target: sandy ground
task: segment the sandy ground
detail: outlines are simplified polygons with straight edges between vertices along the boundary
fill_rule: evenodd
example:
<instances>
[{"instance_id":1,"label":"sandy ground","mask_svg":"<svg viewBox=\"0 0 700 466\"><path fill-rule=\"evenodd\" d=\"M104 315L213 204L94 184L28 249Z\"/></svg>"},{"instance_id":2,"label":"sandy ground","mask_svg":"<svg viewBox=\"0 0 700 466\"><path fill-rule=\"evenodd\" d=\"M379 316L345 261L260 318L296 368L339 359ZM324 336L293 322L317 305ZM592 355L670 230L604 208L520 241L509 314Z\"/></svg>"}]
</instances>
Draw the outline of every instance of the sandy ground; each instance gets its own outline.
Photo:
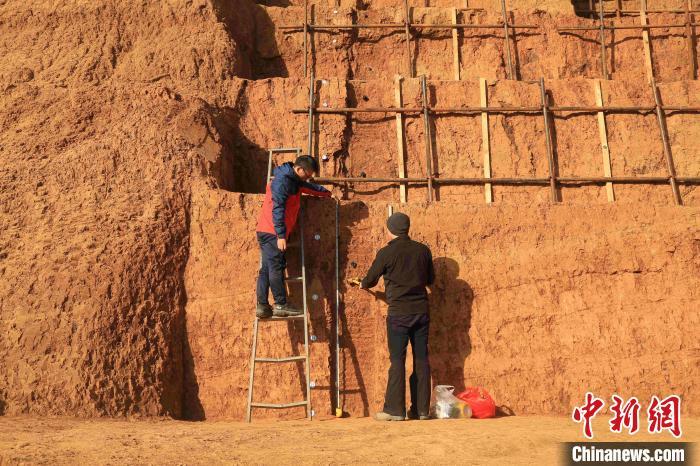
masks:
<instances>
[{"instance_id":1,"label":"sandy ground","mask_svg":"<svg viewBox=\"0 0 700 466\"><path fill-rule=\"evenodd\" d=\"M486 420L416 421L397 423L379 423L368 418L312 421L263 421L250 424L226 421L216 422L186 422L167 420L80 420L64 418L0 418L0 464L336 464L388 463L393 464L433 464L439 462L476 465L559 464L560 442L582 440L581 427L565 417L519 416ZM599 416L594 423L595 440L604 441L623 440L672 440L671 435L612 435L607 428L607 416ZM700 418L682 418L683 441L697 441L700 437Z\"/></svg>"}]
</instances>

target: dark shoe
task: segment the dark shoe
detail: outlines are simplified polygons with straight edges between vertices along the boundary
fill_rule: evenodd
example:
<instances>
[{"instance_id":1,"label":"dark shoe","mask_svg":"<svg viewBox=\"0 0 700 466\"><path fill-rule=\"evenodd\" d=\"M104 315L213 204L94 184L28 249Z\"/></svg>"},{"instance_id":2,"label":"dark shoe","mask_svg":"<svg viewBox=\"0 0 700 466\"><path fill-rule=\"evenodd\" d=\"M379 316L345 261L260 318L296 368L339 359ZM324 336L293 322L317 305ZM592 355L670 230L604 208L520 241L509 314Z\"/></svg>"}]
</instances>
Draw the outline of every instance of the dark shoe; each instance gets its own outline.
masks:
<instances>
[{"instance_id":1,"label":"dark shoe","mask_svg":"<svg viewBox=\"0 0 700 466\"><path fill-rule=\"evenodd\" d=\"M276 317L290 317L299 316L303 315L303 311L292 307L287 304L282 305L276 304L273 310L273 315Z\"/></svg>"},{"instance_id":2,"label":"dark shoe","mask_svg":"<svg viewBox=\"0 0 700 466\"><path fill-rule=\"evenodd\" d=\"M273 314L272 307L268 304L264 304L258 303L256 307L256 317L262 319L266 318L270 318Z\"/></svg>"},{"instance_id":3,"label":"dark shoe","mask_svg":"<svg viewBox=\"0 0 700 466\"><path fill-rule=\"evenodd\" d=\"M405 420L404 416L396 416L383 412L379 412L374 415L375 420L380 421L403 421Z\"/></svg>"},{"instance_id":4,"label":"dark shoe","mask_svg":"<svg viewBox=\"0 0 700 466\"><path fill-rule=\"evenodd\" d=\"M406 420L428 420L431 418L427 415L418 415L413 411L409 410L406 416Z\"/></svg>"}]
</instances>

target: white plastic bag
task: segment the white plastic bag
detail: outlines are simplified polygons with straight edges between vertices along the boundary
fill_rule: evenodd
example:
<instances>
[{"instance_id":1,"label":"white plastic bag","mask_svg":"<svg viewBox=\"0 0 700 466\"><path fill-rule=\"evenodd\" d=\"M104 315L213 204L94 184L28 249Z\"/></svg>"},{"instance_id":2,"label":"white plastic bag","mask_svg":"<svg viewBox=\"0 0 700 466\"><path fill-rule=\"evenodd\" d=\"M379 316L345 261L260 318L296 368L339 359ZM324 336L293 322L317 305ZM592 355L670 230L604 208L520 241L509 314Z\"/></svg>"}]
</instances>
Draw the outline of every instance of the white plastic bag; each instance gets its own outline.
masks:
<instances>
[{"instance_id":1,"label":"white plastic bag","mask_svg":"<svg viewBox=\"0 0 700 466\"><path fill-rule=\"evenodd\" d=\"M431 407L431 417L438 419L464 419L471 418L472 413L469 405L465 402L459 399L453 395L454 386L442 385L437 385L433 391L433 404Z\"/></svg>"}]
</instances>

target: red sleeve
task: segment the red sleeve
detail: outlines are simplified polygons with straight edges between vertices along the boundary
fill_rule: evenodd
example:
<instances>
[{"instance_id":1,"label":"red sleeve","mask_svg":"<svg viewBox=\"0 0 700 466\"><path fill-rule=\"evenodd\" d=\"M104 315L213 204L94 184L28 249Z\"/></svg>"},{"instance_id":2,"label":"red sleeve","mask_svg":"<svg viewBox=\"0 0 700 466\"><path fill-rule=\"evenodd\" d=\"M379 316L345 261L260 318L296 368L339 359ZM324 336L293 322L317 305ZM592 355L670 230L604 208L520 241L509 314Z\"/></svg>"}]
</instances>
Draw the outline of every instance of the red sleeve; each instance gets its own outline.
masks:
<instances>
[{"instance_id":1,"label":"red sleeve","mask_svg":"<svg viewBox=\"0 0 700 466\"><path fill-rule=\"evenodd\" d=\"M301 187L300 190L301 193L314 196L317 197L327 198L331 197L332 193L329 191L319 191L305 187Z\"/></svg>"}]
</instances>

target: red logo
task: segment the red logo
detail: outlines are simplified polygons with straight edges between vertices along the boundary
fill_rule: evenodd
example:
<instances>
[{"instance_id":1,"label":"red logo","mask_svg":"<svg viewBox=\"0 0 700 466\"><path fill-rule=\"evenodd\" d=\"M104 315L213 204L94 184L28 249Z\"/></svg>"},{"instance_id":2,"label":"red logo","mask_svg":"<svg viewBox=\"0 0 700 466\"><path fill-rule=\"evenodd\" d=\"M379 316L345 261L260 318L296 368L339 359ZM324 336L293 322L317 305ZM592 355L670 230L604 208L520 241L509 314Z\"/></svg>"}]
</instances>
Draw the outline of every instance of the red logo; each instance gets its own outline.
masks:
<instances>
[{"instance_id":1,"label":"red logo","mask_svg":"<svg viewBox=\"0 0 700 466\"><path fill-rule=\"evenodd\" d=\"M623 399L616 395L612 395L613 403L611 410L614 414L614 416L609 422L611 432L622 432L623 427L627 429L631 435L635 434L639 429L639 418L640 404L636 397L632 397L623 405Z\"/></svg>"},{"instance_id":2,"label":"red logo","mask_svg":"<svg viewBox=\"0 0 700 466\"><path fill-rule=\"evenodd\" d=\"M572 414L573 420L578 423L584 421L584 434L588 439L593 437L591 422L597 413L605 404L603 400L595 397L592 393L588 392L586 394L586 402L583 406L575 408Z\"/></svg>"},{"instance_id":3,"label":"red logo","mask_svg":"<svg viewBox=\"0 0 700 466\"><path fill-rule=\"evenodd\" d=\"M681 415L680 410L681 398L677 395L671 395L663 399L656 396L652 396L647 412L648 418L648 432L652 434L660 433L666 430L678 439L682 433L680 419ZM641 405L637 397L631 397L626 401L618 395L613 395L610 410L613 416L609 421L610 432L621 433L626 428L630 436L639 431ZM597 397L588 391L583 406L576 406L572 413L572 419L578 423L583 423L583 435L589 439L593 438L592 421L599 411L604 407L605 403L603 399Z\"/></svg>"},{"instance_id":4,"label":"red logo","mask_svg":"<svg viewBox=\"0 0 700 466\"><path fill-rule=\"evenodd\" d=\"M675 395L671 395L661 401L657 396L653 396L648 411L648 420L649 424L648 429L649 433L659 433L667 429L673 436L677 438L681 436L680 415L680 405L681 401L679 396Z\"/></svg>"}]
</instances>

